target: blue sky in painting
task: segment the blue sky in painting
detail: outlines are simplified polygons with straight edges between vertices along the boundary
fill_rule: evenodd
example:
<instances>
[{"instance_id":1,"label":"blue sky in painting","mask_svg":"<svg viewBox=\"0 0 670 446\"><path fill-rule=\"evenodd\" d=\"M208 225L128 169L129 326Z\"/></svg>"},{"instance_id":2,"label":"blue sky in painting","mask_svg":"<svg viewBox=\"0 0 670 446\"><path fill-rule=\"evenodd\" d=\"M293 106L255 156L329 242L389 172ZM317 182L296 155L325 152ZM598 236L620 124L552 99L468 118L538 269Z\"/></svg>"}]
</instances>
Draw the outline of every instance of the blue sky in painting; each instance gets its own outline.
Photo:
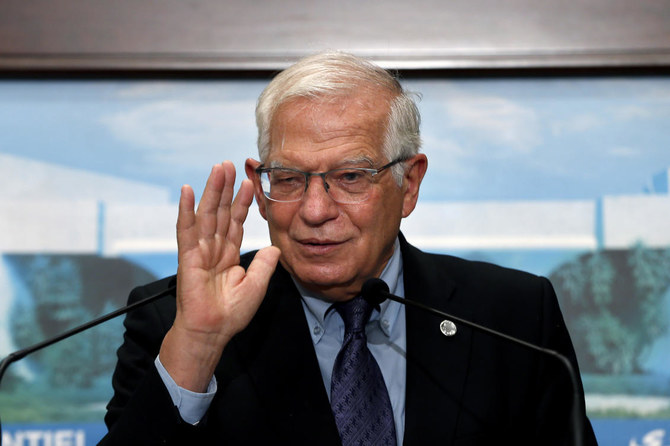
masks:
<instances>
[{"instance_id":1,"label":"blue sky in painting","mask_svg":"<svg viewBox=\"0 0 670 446\"><path fill-rule=\"evenodd\" d=\"M441 199L436 193L443 183L447 199L522 199L593 198L608 194L640 193L652 176L670 165L670 134L665 130L670 117L670 81L658 78L636 79L597 79L483 80L452 82L419 82L410 86L425 92L422 104L426 144L424 149L431 155L433 169L427 183L429 199Z\"/></svg>"},{"instance_id":2,"label":"blue sky in painting","mask_svg":"<svg viewBox=\"0 0 670 446\"><path fill-rule=\"evenodd\" d=\"M431 163L422 191L422 199L434 201L463 200L552 199L596 198L607 194L633 194L643 192L654 175L670 167L670 132L666 131L670 118L670 78L651 77L643 78L593 78L414 80L405 82L409 89L421 93L424 149ZM265 81L126 81L3 81L0 85L0 152L145 182L169 188L175 199L183 182L201 189L212 163L231 158L240 171L246 156L255 156L254 105Z\"/></svg>"}]
</instances>

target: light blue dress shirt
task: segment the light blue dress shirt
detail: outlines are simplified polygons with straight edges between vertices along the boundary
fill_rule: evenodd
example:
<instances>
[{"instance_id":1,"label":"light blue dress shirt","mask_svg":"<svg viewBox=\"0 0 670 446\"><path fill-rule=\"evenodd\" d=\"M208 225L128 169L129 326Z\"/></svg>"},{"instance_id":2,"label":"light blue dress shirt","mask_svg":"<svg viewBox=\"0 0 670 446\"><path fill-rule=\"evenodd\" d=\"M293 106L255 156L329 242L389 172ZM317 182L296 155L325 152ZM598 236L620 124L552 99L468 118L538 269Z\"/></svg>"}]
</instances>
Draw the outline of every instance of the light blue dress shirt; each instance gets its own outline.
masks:
<instances>
[{"instance_id":1,"label":"light blue dress shirt","mask_svg":"<svg viewBox=\"0 0 670 446\"><path fill-rule=\"evenodd\" d=\"M405 390L406 372L406 330L404 305L386 299L380 306L379 310L374 309L366 328L368 346L380 367L389 395L393 411L397 437L397 444L401 446L404 433ZM309 291L296 284L303 299L303 305L325 387L330 400L331 377L335 359L341 348L345 330L343 321L337 311L328 311L332 303L310 295ZM393 255L380 276L388 285L391 293L404 297L403 270L399 243L396 239Z\"/></svg>"},{"instance_id":2,"label":"light blue dress shirt","mask_svg":"<svg viewBox=\"0 0 670 446\"><path fill-rule=\"evenodd\" d=\"M396 302L386 300L380 306L379 310L374 310L366 327L368 346L379 365L388 390L396 424L397 444L401 445L404 433L406 362L406 331L404 306ZM328 311L332 304L315 296L296 283L298 289L302 297L302 302L325 388L330 400L330 385L333 366L344 337L344 324L337 311ZM179 387L170 376L157 356L155 363L158 371L166 386L171 397L181 416L185 421L195 425L202 418L209 407L217 389L216 378L212 378L206 393L195 393ZM380 276L388 285L391 293L404 297L403 272L399 241L396 240L393 254Z\"/></svg>"}]
</instances>

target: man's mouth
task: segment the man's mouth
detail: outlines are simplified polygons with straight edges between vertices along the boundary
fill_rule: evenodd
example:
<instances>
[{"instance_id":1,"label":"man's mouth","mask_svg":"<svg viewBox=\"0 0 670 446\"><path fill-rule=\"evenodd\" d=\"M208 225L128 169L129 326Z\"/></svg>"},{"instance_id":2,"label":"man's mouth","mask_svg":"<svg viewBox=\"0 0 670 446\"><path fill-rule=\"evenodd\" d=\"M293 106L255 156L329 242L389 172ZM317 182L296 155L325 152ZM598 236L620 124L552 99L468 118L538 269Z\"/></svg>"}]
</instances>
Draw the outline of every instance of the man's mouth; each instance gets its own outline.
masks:
<instances>
[{"instance_id":1,"label":"man's mouth","mask_svg":"<svg viewBox=\"0 0 670 446\"><path fill-rule=\"evenodd\" d=\"M336 245L341 243L336 241L330 240L326 240L308 239L304 239L306 240L301 240L300 243L306 245L319 246L323 246Z\"/></svg>"},{"instance_id":2,"label":"man's mouth","mask_svg":"<svg viewBox=\"0 0 670 446\"><path fill-rule=\"evenodd\" d=\"M309 252L316 254L326 254L330 252L340 246L343 242L327 239L305 239L299 241L300 245Z\"/></svg>"}]
</instances>

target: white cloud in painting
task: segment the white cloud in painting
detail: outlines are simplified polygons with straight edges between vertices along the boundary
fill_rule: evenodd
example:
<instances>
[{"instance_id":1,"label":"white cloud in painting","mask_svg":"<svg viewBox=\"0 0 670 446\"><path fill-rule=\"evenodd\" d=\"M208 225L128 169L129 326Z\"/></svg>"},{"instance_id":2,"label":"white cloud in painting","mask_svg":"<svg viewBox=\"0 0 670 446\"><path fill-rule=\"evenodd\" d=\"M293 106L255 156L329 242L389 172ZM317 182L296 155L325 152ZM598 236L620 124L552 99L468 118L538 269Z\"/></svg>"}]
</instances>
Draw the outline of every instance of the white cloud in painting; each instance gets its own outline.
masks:
<instances>
[{"instance_id":1,"label":"white cloud in painting","mask_svg":"<svg viewBox=\"0 0 670 446\"><path fill-rule=\"evenodd\" d=\"M487 151L487 156L503 156L530 152L541 142L540 125L536 112L532 108L526 107L508 99L491 96L465 96L461 95L450 99L445 105L449 119L449 125L456 130L465 130L469 135L470 140L484 142L488 149L496 148L496 152Z\"/></svg>"},{"instance_id":2,"label":"white cloud in painting","mask_svg":"<svg viewBox=\"0 0 670 446\"><path fill-rule=\"evenodd\" d=\"M643 107L639 105L631 105L618 108L613 112L614 117L620 120L627 121L635 120L640 119L645 119L654 117L654 113L647 107Z\"/></svg>"},{"instance_id":3,"label":"white cloud in painting","mask_svg":"<svg viewBox=\"0 0 670 446\"><path fill-rule=\"evenodd\" d=\"M431 133L422 135L423 143L422 151L428 155L430 166L439 166L439 169L445 173L456 173L463 174L470 171L472 167L472 163L464 162L468 155L466 149L456 141L448 138L441 138Z\"/></svg>"},{"instance_id":4,"label":"white cloud in painting","mask_svg":"<svg viewBox=\"0 0 670 446\"><path fill-rule=\"evenodd\" d=\"M670 103L670 86L667 82L667 79L659 79L659 83L651 83L640 96L646 101L659 103L666 104ZM639 89L639 83L632 84Z\"/></svg>"},{"instance_id":5,"label":"white cloud in painting","mask_svg":"<svg viewBox=\"0 0 670 446\"><path fill-rule=\"evenodd\" d=\"M455 140L441 137L432 133L424 133L422 136L423 148L432 152L439 152L443 157L452 159L462 157L467 155L466 149Z\"/></svg>"},{"instance_id":6,"label":"white cloud in painting","mask_svg":"<svg viewBox=\"0 0 670 446\"><path fill-rule=\"evenodd\" d=\"M176 88L174 84L167 82L139 82L137 83L133 83L125 87L118 90L116 94L120 99L136 99L149 98L164 97L167 95L173 95L181 90Z\"/></svg>"},{"instance_id":7,"label":"white cloud in painting","mask_svg":"<svg viewBox=\"0 0 670 446\"><path fill-rule=\"evenodd\" d=\"M613 147L608 150L608 153L612 156L622 158L632 158L637 157L641 155L640 150L631 147L623 146L616 146L618 147Z\"/></svg>"},{"instance_id":8,"label":"white cloud in painting","mask_svg":"<svg viewBox=\"0 0 670 446\"><path fill-rule=\"evenodd\" d=\"M597 128L604 124L603 120L598 116L591 114L578 114L580 115L570 116L560 120L553 121L550 125L551 133L555 136L577 133L584 133Z\"/></svg>"},{"instance_id":9,"label":"white cloud in painting","mask_svg":"<svg viewBox=\"0 0 670 446\"><path fill-rule=\"evenodd\" d=\"M125 111L103 117L101 121L116 138L142 151L150 163L199 167L219 160L236 158L243 154L248 156L254 154L255 128L253 112L254 104L247 101L212 102L176 100L163 100L142 105Z\"/></svg>"}]
</instances>

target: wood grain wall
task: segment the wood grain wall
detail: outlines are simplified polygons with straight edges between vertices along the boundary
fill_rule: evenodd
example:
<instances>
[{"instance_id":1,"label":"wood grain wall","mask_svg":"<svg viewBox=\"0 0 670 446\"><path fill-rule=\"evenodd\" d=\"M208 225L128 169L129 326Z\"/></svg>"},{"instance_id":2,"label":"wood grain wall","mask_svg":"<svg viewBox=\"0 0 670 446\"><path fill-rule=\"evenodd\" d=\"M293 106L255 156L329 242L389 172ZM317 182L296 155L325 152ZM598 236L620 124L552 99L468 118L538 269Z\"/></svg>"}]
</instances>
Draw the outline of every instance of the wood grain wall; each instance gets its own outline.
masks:
<instances>
[{"instance_id":1,"label":"wood grain wall","mask_svg":"<svg viewBox=\"0 0 670 446\"><path fill-rule=\"evenodd\" d=\"M345 0L1 0L0 5L0 70L274 70L284 67L300 56L325 48L342 49L373 58L386 67L405 69L447 69L581 67L670 67L670 0L385 0L381 1Z\"/></svg>"}]
</instances>

